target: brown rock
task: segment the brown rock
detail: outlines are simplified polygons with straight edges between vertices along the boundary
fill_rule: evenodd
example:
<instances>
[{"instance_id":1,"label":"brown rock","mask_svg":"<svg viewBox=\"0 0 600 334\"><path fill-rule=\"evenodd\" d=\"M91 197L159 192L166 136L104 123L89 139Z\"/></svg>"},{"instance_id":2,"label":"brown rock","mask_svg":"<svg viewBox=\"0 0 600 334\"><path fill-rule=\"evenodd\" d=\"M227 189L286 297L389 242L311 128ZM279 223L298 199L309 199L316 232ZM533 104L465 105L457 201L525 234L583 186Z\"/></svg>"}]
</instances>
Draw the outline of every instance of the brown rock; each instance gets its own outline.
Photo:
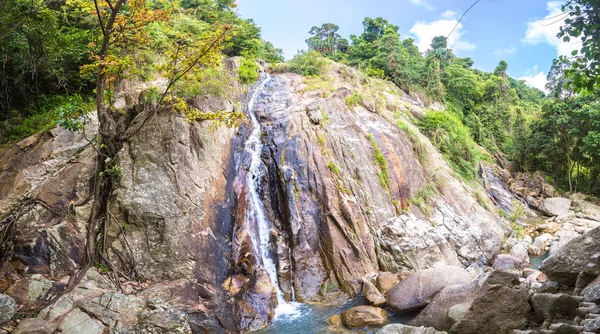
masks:
<instances>
[{"instance_id":1,"label":"brown rock","mask_svg":"<svg viewBox=\"0 0 600 334\"><path fill-rule=\"evenodd\" d=\"M231 294L234 295L238 293L244 284L246 284L249 280L249 278L245 276L240 274L237 274L227 278L222 284L223 288Z\"/></svg>"},{"instance_id":2,"label":"brown rock","mask_svg":"<svg viewBox=\"0 0 600 334\"><path fill-rule=\"evenodd\" d=\"M399 280L397 276L389 272L381 272L377 277L376 282L378 290L384 295L391 289L399 282Z\"/></svg>"},{"instance_id":3,"label":"brown rock","mask_svg":"<svg viewBox=\"0 0 600 334\"><path fill-rule=\"evenodd\" d=\"M35 318L31 318L27 319L23 319L19 324L13 334L51 334L55 332L57 328L55 324L41 319Z\"/></svg>"},{"instance_id":4,"label":"brown rock","mask_svg":"<svg viewBox=\"0 0 600 334\"><path fill-rule=\"evenodd\" d=\"M385 323L387 319L387 313L384 309L376 307L362 305L364 306L357 306L349 309L345 311L341 314L341 318L344 325L351 328L361 328L367 326L377 326L381 325Z\"/></svg>"},{"instance_id":5,"label":"brown rock","mask_svg":"<svg viewBox=\"0 0 600 334\"><path fill-rule=\"evenodd\" d=\"M386 299L385 298L382 294L371 282L365 281L363 284L362 292L365 297L369 302L371 304L375 306L380 306L385 304L386 303Z\"/></svg>"},{"instance_id":6,"label":"brown rock","mask_svg":"<svg viewBox=\"0 0 600 334\"><path fill-rule=\"evenodd\" d=\"M519 287L513 288L506 286L498 285L489 289L486 294L478 298L472 303L471 307L460 321L455 324L450 331L452 333L469 334L490 333L511 333L516 329L523 329L527 323L527 315L532 307L528 304L529 296L527 289Z\"/></svg>"}]
</instances>

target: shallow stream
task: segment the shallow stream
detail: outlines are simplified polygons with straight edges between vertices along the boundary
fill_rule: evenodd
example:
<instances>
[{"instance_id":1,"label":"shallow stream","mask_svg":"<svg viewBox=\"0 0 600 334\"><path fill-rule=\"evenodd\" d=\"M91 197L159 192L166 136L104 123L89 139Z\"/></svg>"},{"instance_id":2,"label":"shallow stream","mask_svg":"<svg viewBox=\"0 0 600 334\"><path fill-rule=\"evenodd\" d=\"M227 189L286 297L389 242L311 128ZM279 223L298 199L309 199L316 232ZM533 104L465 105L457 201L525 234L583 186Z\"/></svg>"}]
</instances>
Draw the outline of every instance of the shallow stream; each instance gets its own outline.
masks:
<instances>
[{"instance_id":1,"label":"shallow stream","mask_svg":"<svg viewBox=\"0 0 600 334\"><path fill-rule=\"evenodd\" d=\"M339 333L374 333L381 327L376 327L350 330L332 327L327 323L327 319L332 316L352 307L360 305L368 305L367 301L361 296L350 300L346 304L341 306L331 305L323 305L297 304L295 313L279 315L268 328L253 333L268 334L286 334ZM416 315L408 315L402 316L396 315L390 310L388 310L388 323L406 323L412 319Z\"/></svg>"}]
</instances>

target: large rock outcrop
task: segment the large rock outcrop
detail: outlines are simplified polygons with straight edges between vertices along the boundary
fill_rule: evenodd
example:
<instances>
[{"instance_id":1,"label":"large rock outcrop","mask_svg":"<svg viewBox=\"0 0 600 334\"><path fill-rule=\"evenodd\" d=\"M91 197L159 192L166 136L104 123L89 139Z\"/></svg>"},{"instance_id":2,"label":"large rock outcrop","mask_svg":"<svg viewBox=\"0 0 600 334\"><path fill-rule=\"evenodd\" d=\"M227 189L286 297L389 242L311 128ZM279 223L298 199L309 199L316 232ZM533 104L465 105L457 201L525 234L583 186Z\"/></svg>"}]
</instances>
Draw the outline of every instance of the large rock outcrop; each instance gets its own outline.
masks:
<instances>
[{"instance_id":1,"label":"large rock outcrop","mask_svg":"<svg viewBox=\"0 0 600 334\"><path fill-rule=\"evenodd\" d=\"M540 270L546 274L550 279L566 285L575 286L578 276L583 272L595 277L600 273L600 243L597 241L600 240L600 226L584 234L573 239L559 249L543 262Z\"/></svg>"},{"instance_id":2,"label":"large rock outcrop","mask_svg":"<svg viewBox=\"0 0 600 334\"><path fill-rule=\"evenodd\" d=\"M195 300L193 309L169 303L156 305L141 293L148 286L118 295L137 311L134 325L200 332L252 330L266 326L273 318L278 288L288 300L294 295L299 302L327 302L361 293L361 278L379 271L415 271L443 265L463 266L488 264L499 251L502 237L509 229L508 222L485 208L485 196L458 180L429 140L409 121L425 111L391 83L370 78L349 67L329 62L327 74L320 78L306 78L293 74L275 75L256 96L256 110L242 109L248 116L255 112L262 130L261 175L259 195L266 220L271 224L268 253L276 260L278 287L267 275L256 240L256 222L246 214L253 209L248 198L248 170L251 158L244 145L253 127L248 121L236 129L214 126L208 122L188 122L185 116L172 111L143 108L126 109L126 117L150 117L142 128L125 141L116 159L120 172L107 199L102 245L119 276L157 283L188 282L187 293ZM57 307L69 308L73 319L83 319L90 332L116 327L116 322L85 318L88 312L95 312L114 291L97 291L84 298L74 295L85 293L80 289L61 297L62 302L49 306L44 303L58 295L85 260L96 155L85 136L58 128L0 149L0 221L11 233L11 250L0 273L0 290L14 297L21 311L45 307L44 319L65 330ZM233 79L230 97L205 96L190 100L190 104L206 112L217 110L240 111L250 97ZM97 124L92 118L85 133L88 139L95 135ZM346 98L354 94L362 96L360 104L347 103ZM235 62L229 61L227 67L235 71Z\"/></svg>"}]
</instances>

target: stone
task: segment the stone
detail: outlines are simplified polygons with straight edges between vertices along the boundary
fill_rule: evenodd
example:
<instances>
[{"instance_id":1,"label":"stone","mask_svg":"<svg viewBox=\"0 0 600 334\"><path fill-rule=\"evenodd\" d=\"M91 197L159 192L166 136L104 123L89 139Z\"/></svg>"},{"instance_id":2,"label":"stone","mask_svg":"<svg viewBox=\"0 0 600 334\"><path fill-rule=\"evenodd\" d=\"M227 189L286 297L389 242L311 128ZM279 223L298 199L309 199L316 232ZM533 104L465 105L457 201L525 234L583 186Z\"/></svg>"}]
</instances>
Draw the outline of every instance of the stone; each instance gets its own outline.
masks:
<instances>
[{"instance_id":1,"label":"stone","mask_svg":"<svg viewBox=\"0 0 600 334\"><path fill-rule=\"evenodd\" d=\"M479 288L477 280L468 283L452 285L442 289L422 311L412 320L408 324L412 326L420 326L433 327L439 330L449 330L456 322L458 317L462 318L464 314L459 314L462 310L469 308L473 300L477 297ZM454 308L456 306L460 307Z\"/></svg>"},{"instance_id":2,"label":"stone","mask_svg":"<svg viewBox=\"0 0 600 334\"><path fill-rule=\"evenodd\" d=\"M374 334L448 334L444 331L438 331L434 328L430 327L417 327L409 326L401 324L387 324L380 329Z\"/></svg>"},{"instance_id":3,"label":"stone","mask_svg":"<svg viewBox=\"0 0 600 334\"><path fill-rule=\"evenodd\" d=\"M382 293L370 282L368 281L364 281L363 284L362 292L364 296L369 302L371 305L378 306L384 305L386 302L386 300Z\"/></svg>"},{"instance_id":4,"label":"stone","mask_svg":"<svg viewBox=\"0 0 600 334\"><path fill-rule=\"evenodd\" d=\"M518 270L520 266L518 261L514 259L511 255L507 254L499 254L494 261L492 266L494 270L505 271L514 270Z\"/></svg>"},{"instance_id":5,"label":"stone","mask_svg":"<svg viewBox=\"0 0 600 334\"><path fill-rule=\"evenodd\" d=\"M597 303L600 302L600 278L597 278L597 279L587 286L583 291L583 293L584 301L589 302Z\"/></svg>"},{"instance_id":6,"label":"stone","mask_svg":"<svg viewBox=\"0 0 600 334\"><path fill-rule=\"evenodd\" d=\"M543 254L548 250L550 245L551 245L553 237L550 233L544 233L536 237L532 245L528 251L530 255L532 255L539 256Z\"/></svg>"},{"instance_id":7,"label":"stone","mask_svg":"<svg viewBox=\"0 0 600 334\"><path fill-rule=\"evenodd\" d=\"M583 299L584 298L572 296L564 294L536 293L531 298L531 303L535 321L540 322L546 319L552 320L555 315L568 315L575 316L576 311Z\"/></svg>"},{"instance_id":8,"label":"stone","mask_svg":"<svg viewBox=\"0 0 600 334\"><path fill-rule=\"evenodd\" d=\"M514 259L520 268L524 268L529 267L530 263L530 261L527 248L523 243L519 242L511 248L509 255Z\"/></svg>"},{"instance_id":9,"label":"stone","mask_svg":"<svg viewBox=\"0 0 600 334\"><path fill-rule=\"evenodd\" d=\"M341 326L343 325L342 321L341 314L337 314L327 318L327 322L331 325L337 327Z\"/></svg>"},{"instance_id":10,"label":"stone","mask_svg":"<svg viewBox=\"0 0 600 334\"><path fill-rule=\"evenodd\" d=\"M164 334L193 334L190 327L188 315L184 311L163 307L159 307L159 308L141 313L139 316L139 324L135 332L159 333Z\"/></svg>"},{"instance_id":11,"label":"stone","mask_svg":"<svg viewBox=\"0 0 600 334\"><path fill-rule=\"evenodd\" d=\"M462 304L458 304L453 306L449 308L448 313L448 317L452 319L455 322L462 320L469 309L471 305L471 303L464 303Z\"/></svg>"},{"instance_id":12,"label":"stone","mask_svg":"<svg viewBox=\"0 0 600 334\"><path fill-rule=\"evenodd\" d=\"M88 315L77 308L75 308L65 315L64 319L62 319L57 329L61 331L61 333L68 334L78 334L82 333L91 334L103 334L107 329L101 322L97 320L92 318Z\"/></svg>"},{"instance_id":13,"label":"stone","mask_svg":"<svg viewBox=\"0 0 600 334\"><path fill-rule=\"evenodd\" d=\"M387 320L387 312L383 309L378 307L370 306L361 306L353 307L345 311L341 314L342 323L346 326L352 328L361 328L367 326L376 326L383 325Z\"/></svg>"},{"instance_id":14,"label":"stone","mask_svg":"<svg viewBox=\"0 0 600 334\"><path fill-rule=\"evenodd\" d=\"M495 271L480 276L476 279L468 283L452 285L441 290L433 299L430 304L413 319L409 324L415 326L426 326L433 327L439 330L450 330L456 322L461 321L475 299L485 294L491 286L500 286L513 287L519 285L519 280L518 275L509 272Z\"/></svg>"},{"instance_id":15,"label":"stone","mask_svg":"<svg viewBox=\"0 0 600 334\"><path fill-rule=\"evenodd\" d=\"M585 331L587 332L596 333L600 333L600 317L593 319L585 319L583 322L583 326Z\"/></svg>"},{"instance_id":16,"label":"stone","mask_svg":"<svg viewBox=\"0 0 600 334\"><path fill-rule=\"evenodd\" d=\"M57 328L56 324L37 318L29 318L27 319L23 319L18 325L13 334L51 334L55 332Z\"/></svg>"},{"instance_id":17,"label":"stone","mask_svg":"<svg viewBox=\"0 0 600 334\"><path fill-rule=\"evenodd\" d=\"M0 294L0 324L4 323L8 321L15 315L16 311L16 303L14 299L10 296L4 294Z\"/></svg>"},{"instance_id":18,"label":"stone","mask_svg":"<svg viewBox=\"0 0 600 334\"><path fill-rule=\"evenodd\" d=\"M539 293L555 293L559 291L560 285L558 282L554 281L547 281L543 283L542 284L542 285L538 290Z\"/></svg>"},{"instance_id":19,"label":"stone","mask_svg":"<svg viewBox=\"0 0 600 334\"><path fill-rule=\"evenodd\" d=\"M320 111L321 110L312 110L307 112L310 122L316 125L320 124L323 120L323 117Z\"/></svg>"},{"instance_id":20,"label":"stone","mask_svg":"<svg viewBox=\"0 0 600 334\"><path fill-rule=\"evenodd\" d=\"M541 265L540 270L546 274L550 280L553 280L565 285L571 286L575 286L578 275L583 271L597 271L597 268L600 263L600 228L596 228L583 235L575 238L566 244L557 251L549 256Z\"/></svg>"},{"instance_id":21,"label":"stone","mask_svg":"<svg viewBox=\"0 0 600 334\"><path fill-rule=\"evenodd\" d=\"M453 326L450 331L452 333L469 334L488 333L510 333L516 329L524 329L527 322L527 316L531 307L528 302L529 296L528 289L521 287L511 287L503 285L497 285L492 287L483 295L474 300L471 306L462 319Z\"/></svg>"},{"instance_id":22,"label":"stone","mask_svg":"<svg viewBox=\"0 0 600 334\"><path fill-rule=\"evenodd\" d=\"M440 265L436 267L419 271L409 276L400 282L386 294L387 304L395 313L400 314L409 313L424 308L433 298L439 291L448 286L455 284L466 283L472 278L471 274L461 267Z\"/></svg>"},{"instance_id":23,"label":"stone","mask_svg":"<svg viewBox=\"0 0 600 334\"><path fill-rule=\"evenodd\" d=\"M391 289L399 282L398 276L389 272L382 272L377 276L376 280L376 284L379 291L384 295Z\"/></svg>"},{"instance_id":24,"label":"stone","mask_svg":"<svg viewBox=\"0 0 600 334\"><path fill-rule=\"evenodd\" d=\"M571 200L566 198L555 197L553 198L546 198L543 202L539 208L539 210L551 216L559 216L563 214L567 214L570 208L571 204Z\"/></svg>"}]
</instances>

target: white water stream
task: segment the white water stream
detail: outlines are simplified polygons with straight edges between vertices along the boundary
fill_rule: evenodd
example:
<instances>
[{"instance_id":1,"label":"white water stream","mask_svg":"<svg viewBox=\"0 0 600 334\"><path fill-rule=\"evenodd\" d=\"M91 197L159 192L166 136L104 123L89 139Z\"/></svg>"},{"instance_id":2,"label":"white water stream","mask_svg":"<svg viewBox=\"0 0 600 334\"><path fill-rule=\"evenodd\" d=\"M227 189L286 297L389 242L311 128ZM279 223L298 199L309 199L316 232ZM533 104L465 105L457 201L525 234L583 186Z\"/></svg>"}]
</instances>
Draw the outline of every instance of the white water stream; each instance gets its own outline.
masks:
<instances>
[{"instance_id":1,"label":"white water stream","mask_svg":"<svg viewBox=\"0 0 600 334\"><path fill-rule=\"evenodd\" d=\"M253 244L255 253L260 255L264 269L266 270L276 291L277 297L278 305L275 311L275 318L282 316L292 318L300 315L299 308L299 304L293 301L288 303L285 299L278 283L277 271L276 264L270 255L270 237L271 223L265 215L264 206L259 193L264 175L264 170L261 157L262 147L261 136L262 132L261 125L257 118L255 109L257 97L262 93L266 85L271 79L267 76L256 88L253 93L248 104L248 109L252 122L253 129L245 144L245 148L251 155L251 163L248 173L247 186L249 205L247 206L246 217L248 221L255 221L259 240L256 240L255 234L253 234ZM292 296L294 296L292 286Z\"/></svg>"}]
</instances>

